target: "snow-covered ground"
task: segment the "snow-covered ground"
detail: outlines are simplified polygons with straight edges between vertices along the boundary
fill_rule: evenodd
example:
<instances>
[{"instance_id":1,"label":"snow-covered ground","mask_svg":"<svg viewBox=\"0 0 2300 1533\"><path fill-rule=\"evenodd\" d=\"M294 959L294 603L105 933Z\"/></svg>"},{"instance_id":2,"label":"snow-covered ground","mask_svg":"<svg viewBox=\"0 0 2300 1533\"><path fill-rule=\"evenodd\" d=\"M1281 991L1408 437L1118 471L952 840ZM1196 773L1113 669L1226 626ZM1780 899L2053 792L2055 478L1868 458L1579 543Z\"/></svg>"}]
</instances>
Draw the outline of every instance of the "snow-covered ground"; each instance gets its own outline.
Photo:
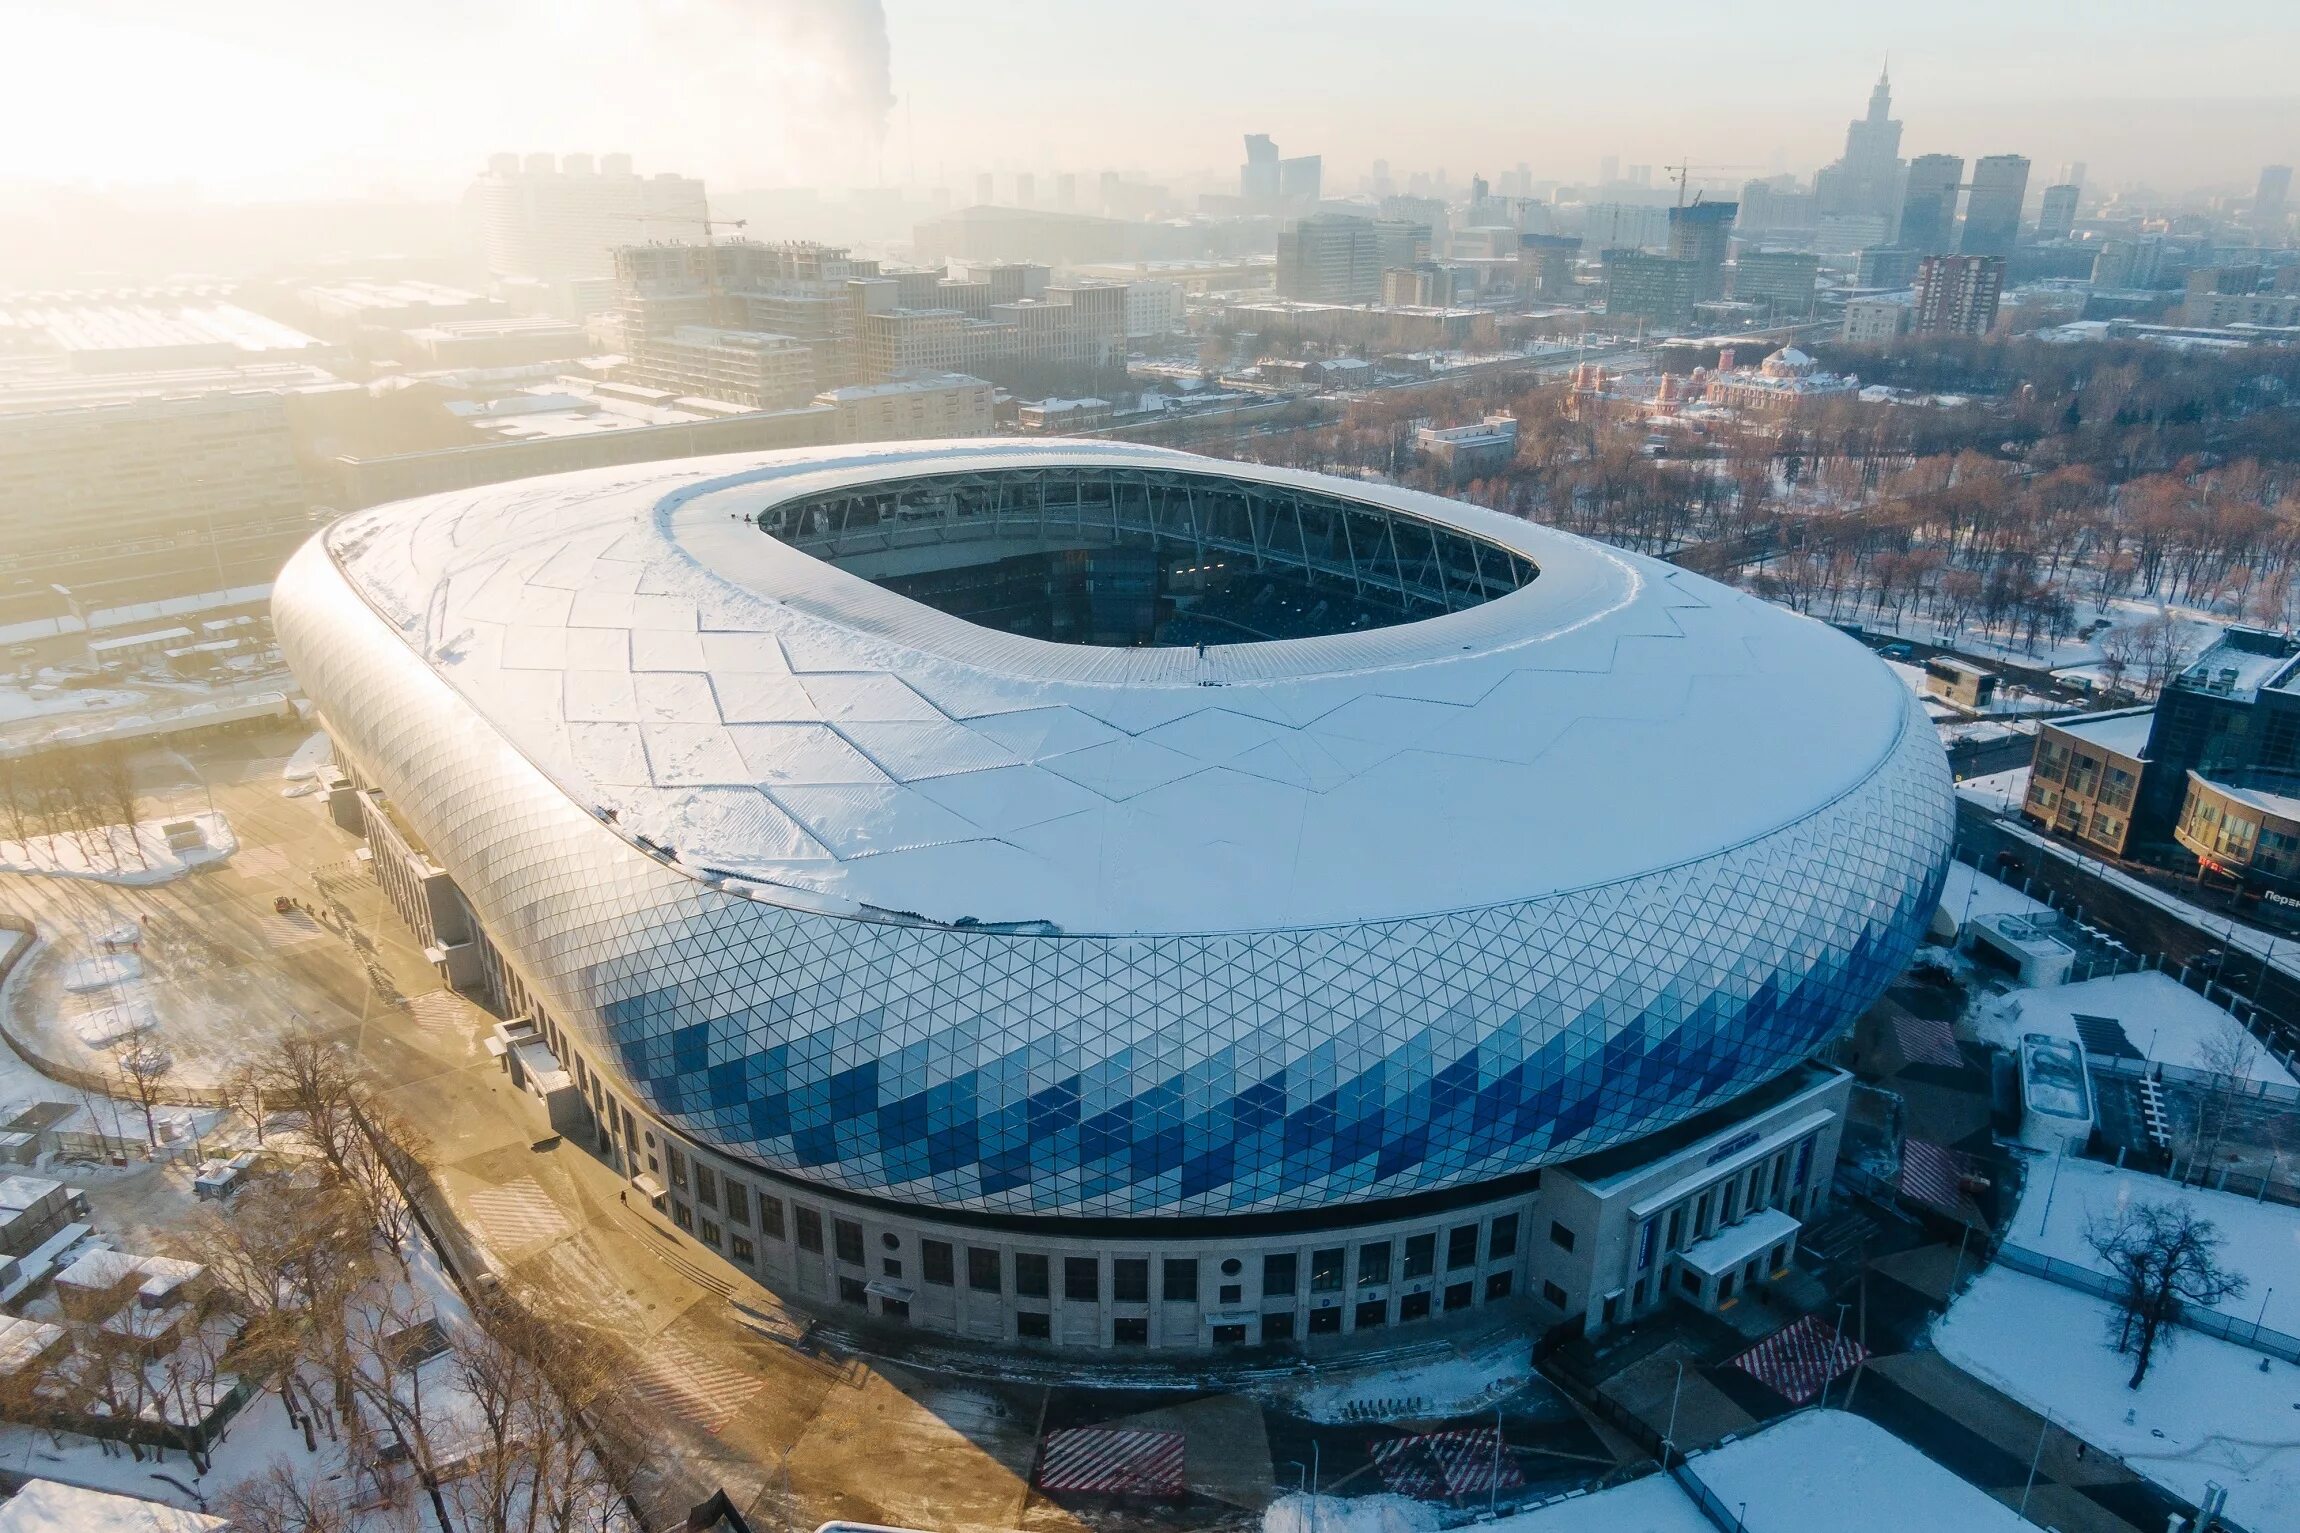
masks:
<instances>
[{"instance_id":1,"label":"snow-covered ground","mask_svg":"<svg viewBox=\"0 0 2300 1533\"><path fill-rule=\"evenodd\" d=\"M183 817L199 829L201 844L179 850L172 847L165 827L182 821L153 819L107 826L83 835L57 834L33 836L21 841L0 841L0 872L87 879L114 884L145 886L169 882L194 868L226 860L238 849L235 835L223 814L210 812Z\"/></svg>"},{"instance_id":2,"label":"snow-covered ground","mask_svg":"<svg viewBox=\"0 0 2300 1533\"><path fill-rule=\"evenodd\" d=\"M2210 1337L2184 1332L2171 1337L2138 1392L2125 1388L2133 1360L2112 1351L2107 1340L2112 1311L2105 1302L2029 1275L1994 1266L1982 1274L1934 1328L1934 1343L1945 1358L2023 1402L2192 1502L2202 1499L2209 1481L2227 1487L2229 1516L2257 1532L2300 1528L2300 1368ZM1884 1531L1871 1520L1812 1523Z\"/></svg>"},{"instance_id":3,"label":"snow-covered ground","mask_svg":"<svg viewBox=\"0 0 2300 1533\"><path fill-rule=\"evenodd\" d=\"M1394 1494L1357 1497L1316 1496L1294 1493L1277 1498L1264 1512L1262 1533L1435 1533L1442 1523L1439 1507Z\"/></svg>"},{"instance_id":4,"label":"snow-covered ground","mask_svg":"<svg viewBox=\"0 0 2300 1533\"><path fill-rule=\"evenodd\" d=\"M1490 1527L1508 1533L1715 1533L1713 1527L1674 1480L1666 1474L1656 1474L1586 1496L1578 1496L1496 1522ZM1265 1523L1265 1533L1275 1533Z\"/></svg>"},{"instance_id":5,"label":"snow-covered ground","mask_svg":"<svg viewBox=\"0 0 2300 1533\"><path fill-rule=\"evenodd\" d=\"M1823 1529L1863 1533L2012 1533L2032 1527L2007 1507L1866 1419L1833 1410L1803 1412L1763 1431L1691 1458L1691 1471L1730 1510L1741 1514L1747 1533L1812 1533Z\"/></svg>"},{"instance_id":6,"label":"snow-covered ground","mask_svg":"<svg viewBox=\"0 0 2300 1533\"><path fill-rule=\"evenodd\" d=\"M1956 785L1956 791L1960 796L1997 814L2010 814L2018 811L2026 796L2031 769L2025 766L2012 770L1964 779Z\"/></svg>"},{"instance_id":7,"label":"snow-covered ground","mask_svg":"<svg viewBox=\"0 0 2300 1533\"><path fill-rule=\"evenodd\" d=\"M1691 1458L1690 1471L1750 1533L2012 1533L2032 1527L2009 1508L1871 1422L1837 1410L1802 1412L1761 1431ZM1484 1524L1492 1533L1713 1533L1712 1525L1671 1477L1659 1474ZM1434 1510L1390 1496L1353 1499L1318 1498L1318 1520L1312 1528L1307 1497L1285 1497L1265 1514L1264 1533L1423 1533L1434 1524ZM1427 1523L1410 1520L1418 1513L1432 1517Z\"/></svg>"},{"instance_id":8,"label":"snow-covered ground","mask_svg":"<svg viewBox=\"0 0 2300 1533\"><path fill-rule=\"evenodd\" d=\"M333 763L333 744L324 732L314 732L291 755L282 766L280 775L285 781L294 782L312 779L323 767Z\"/></svg>"},{"instance_id":9,"label":"snow-covered ground","mask_svg":"<svg viewBox=\"0 0 2300 1533\"><path fill-rule=\"evenodd\" d=\"M2091 1161L2064 1159L2056 1166L2040 1162L2032 1165L2007 1242L2106 1274L2110 1271L2084 1238L2088 1220L2109 1215L2131 1203L2186 1201L2226 1239L2219 1252L2222 1266L2250 1278L2248 1291L2217 1306L2220 1313L2247 1324L2257 1321L2274 1330L2300 1336L2300 1210L2215 1191L2182 1187L2166 1178Z\"/></svg>"},{"instance_id":10,"label":"snow-covered ground","mask_svg":"<svg viewBox=\"0 0 2300 1533\"><path fill-rule=\"evenodd\" d=\"M1940 906L1961 926L1969 920L1994 915L2036 915L2050 912L2051 907L1962 862L1951 862Z\"/></svg>"},{"instance_id":11,"label":"snow-covered ground","mask_svg":"<svg viewBox=\"0 0 2300 1533\"><path fill-rule=\"evenodd\" d=\"M1354 1419L1453 1417L1483 1410L1524 1386L1532 1374L1529 1356L1521 1338L1511 1337L1474 1352L1334 1377L1298 1393L1292 1400L1296 1409L1311 1420L1330 1423Z\"/></svg>"},{"instance_id":12,"label":"snow-covered ground","mask_svg":"<svg viewBox=\"0 0 2300 1533\"><path fill-rule=\"evenodd\" d=\"M2129 1040L2146 1058L2188 1068L2211 1069L2221 1051L2242 1051L2247 1078L2290 1085L2294 1078L2224 1010L2159 971L2143 971L2043 989L2020 989L1975 1005L1963 1025L1979 1040L2014 1048L2024 1033L2040 1032L2081 1042L2074 1017L2078 1014L2109 1018L2121 1023Z\"/></svg>"}]
</instances>

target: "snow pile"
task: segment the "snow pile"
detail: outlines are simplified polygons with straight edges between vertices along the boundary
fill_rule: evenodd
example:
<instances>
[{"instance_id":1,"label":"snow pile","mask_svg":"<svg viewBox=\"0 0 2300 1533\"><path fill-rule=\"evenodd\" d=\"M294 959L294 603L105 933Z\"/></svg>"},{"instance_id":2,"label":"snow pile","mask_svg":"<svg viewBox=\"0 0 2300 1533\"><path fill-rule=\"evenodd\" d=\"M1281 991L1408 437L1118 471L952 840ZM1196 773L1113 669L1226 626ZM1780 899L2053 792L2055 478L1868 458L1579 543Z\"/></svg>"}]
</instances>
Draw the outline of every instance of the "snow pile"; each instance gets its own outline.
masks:
<instances>
[{"instance_id":1,"label":"snow pile","mask_svg":"<svg viewBox=\"0 0 2300 1533\"><path fill-rule=\"evenodd\" d=\"M1692 1458L1691 1472L1730 1509L1747 1508L1743 1521L1748 1533L1806 1533L1810 1530L1858 1530L1862 1533L1993 1533L2025 1533L2033 1527L1988 1494L1869 1421L1837 1410L1818 1410L1799 1414L1751 1436Z\"/></svg>"},{"instance_id":2,"label":"snow pile","mask_svg":"<svg viewBox=\"0 0 2300 1533\"><path fill-rule=\"evenodd\" d=\"M282 766L281 777L291 783L308 781L316 777L323 768L333 764L332 742L324 732L315 732L296 749Z\"/></svg>"},{"instance_id":3,"label":"snow pile","mask_svg":"<svg viewBox=\"0 0 2300 1533\"><path fill-rule=\"evenodd\" d=\"M2225 1240L2218 1253L2221 1265L2250 1279L2249 1290L2216 1306L2221 1313L2248 1324L2258 1321L2271 1329L2300 1336L2300 1282L2283 1281L2278 1275L2300 1273L2300 1210L2200 1188L2184 1188L2159 1176L2072 1158L2056 1166L2033 1164L2006 1240L2031 1251L2107 1274L2111 1271L2084 1238L2086 1223L2135 1203L2187 1203L2199 1217L2211 1220Z\"/></svg>"},{"instance_id":4,"label":"snow pile","mask_svg":"<svg viewBox=\"0 0 2300 1533\"><path fill-rule=\"evenodd\" d=\"M0 872L78 878L123 885L147 886L170 882L194 868L221 862L237 851L236 838L222 813L206 812L175 819L140 820L132 827L115 823L84 834L49 834L18 841L0 840ZM179 849L171 846L168 827L188 824L197 830L200 844Z\"/></svg>"},{"instance_id":5,"label":"snow pile","mask_svg":"<svg viewBox=\"0 0 2300 1533\"><path fill-rule=\"evenodd\" d=\"M73 959L63 969L62 982L65 991L82 994L108 989L140 978L143 972L141 959L135 952L116 952Z\"/></svg>"},{"instance_id":6,"label":"snow pile","mask_svg":"<svg viewBox=\"0 0 2300 1533\"><path fill-rule=\"evenodd\" d=\"M1657 1474L1588 1495L1577 1496L1494 1522L1487 1528L1512 1533L1715 1533L1713 1526L1669 1475Z\"/></svg>"},{"instance_id":7,"label":"snow pile","mask_svg":"<svg viewBox=\"0 0 2300 1533\"><path fill-rule=\"evenodd\" d=\"M159 1022L151 999L139 984L131 990L102 999L76 999L67 1002L65 1013L69 1027L85 1046L94 1050L104 1050L153 1030Z\"/></svg>"},{"instance_id":8,"label":"snow pile","mask_svg":"<svg viewBox=\"0 0 2300 1533\"><path fill-rule=\"evenodd\" d=\"M1479 1352L1335 1377L1330 1371L1322 1382L1295 1395L1293 1403L1299 1413L1316 1422L1335 1423L1352 1420L1427 1419L1465 1415L1487 1408L1525 1386L1531 1375L1530 1353L1522 1340L1513 1338Z\"/></svg>"},{"instance_id":9,"label":"snow pile","mask_svg":"<svg viewBox=\"0 0 2300 1533\"><path fill-rule=\"evenodd\" d=\"M2210 1481L2229 1489L2228 1514L2246 1528L2300 1528L2300 1369L2210 1337L2183 1331L2170 1334L2139 1391L2126 1389L2133 1359L2112 1351L2106 1340L2112 1311L2104 1301L1998 1266L1982 1274L1933 1331L1941 1355L2039 1411L2191 1502L2200 1501ZM1873 1519L1850 1524L1885 1533Z\"/></svg>"},{"instance_id":10,"label":"snow pile","mask_svg":"<svg viewBox=\"0 0 2300 1533\"><path fill-rule=\"evenodd\" d=\"M2079 1014L2110 1018L2120 1023L2131 1044L2150 1060L2193 1069L2212 1069L2215 1056L2242 1046L2248 1079L2290 1085L2294 1079L2231 1015L2161 972L2144 971L2049 988L2016 990L1973 1009L1968 1024L1980 1040L2016 1048L2023 1033L2039 1032L2081 1043L2074 1017Z\"/></svg>"},{"instance_id":11,"label":"snow pile","mask_svg":"<svg viewBox=\"0 0 2300 1533\"><path fill-rule=\"evenodd\" d=\"M1442 1525L1438 1507L1394 1494L1350 1498L1294 1493L1280 1497L1264 1511L1263 1533L1434 1533Z\"/></svg>"}]
</instances>

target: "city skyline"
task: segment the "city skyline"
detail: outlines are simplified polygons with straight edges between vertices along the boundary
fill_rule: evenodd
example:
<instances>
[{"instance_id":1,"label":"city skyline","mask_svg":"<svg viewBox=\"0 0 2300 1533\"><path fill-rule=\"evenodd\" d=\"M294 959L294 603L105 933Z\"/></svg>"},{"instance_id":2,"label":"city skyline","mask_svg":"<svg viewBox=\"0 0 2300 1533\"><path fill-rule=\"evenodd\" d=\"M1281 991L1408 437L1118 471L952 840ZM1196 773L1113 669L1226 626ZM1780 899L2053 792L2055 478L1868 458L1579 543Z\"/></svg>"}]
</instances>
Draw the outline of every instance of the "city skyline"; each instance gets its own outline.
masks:
<instances>
[{"instance_id":1,"label":"city skyline","mask_svg":"<svg viewBox=\"0 0 2300 1533\"><path fill-rule=\"evenodd\" d=\"M1239 134L1258 131L1326 159L1328 194L1355 190L1374 160L1466 178L1527 163L1538 179L1591 180L1600 161L1725 163L1718 185L1779 168L1803 174L1832 158L1880 63L1890 58L1904 153L2022 153L2039 165L2085 159L2100 186L2147 184L2162 192L2248 185L2259 163L2290 161L2300 106L2280 68L2300 27L2288 8L2242 2L2191 7L2171 30L2154 7L2118 3L2090 11L2081 44L2058 14L1952 3L1918 29L1893 16L1847 16L1796 0L1769 6L1765 27L1711 8L1672 4L1634 34L1571 12L1468 2L1433 7L1405 29L1351 8L1169 6L1149 28L1055 0L1019 7L992 33L958 13L913 3L756 5L707 0L644 12L595 0L555 7L513 3L478 14L426 0L398 9L395 27L258 0L198 15L140 0L6 0L0 32L46 63L0 110L0 182L175 189L216 201L454 195L496 150L620 151L730 190L784 186L948 186L961 195L975 173L1126 170L1191 184L1232 173ZM999 77L1031 80L1030 91L982 90ZM1131 92L1145 109L1113 110Z\"/></svg>"}]
</instances>

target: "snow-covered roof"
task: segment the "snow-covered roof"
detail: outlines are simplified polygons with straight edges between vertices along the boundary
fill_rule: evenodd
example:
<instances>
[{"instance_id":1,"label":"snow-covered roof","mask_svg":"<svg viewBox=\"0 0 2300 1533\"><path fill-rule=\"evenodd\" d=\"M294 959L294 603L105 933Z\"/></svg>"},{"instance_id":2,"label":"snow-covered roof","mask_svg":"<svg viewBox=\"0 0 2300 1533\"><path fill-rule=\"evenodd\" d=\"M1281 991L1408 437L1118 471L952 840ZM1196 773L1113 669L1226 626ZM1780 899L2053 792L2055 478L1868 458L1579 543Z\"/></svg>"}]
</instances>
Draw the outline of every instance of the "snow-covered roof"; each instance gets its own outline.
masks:
<instances>
[{"instance_id":1,"label":"snow-covered roof","mask_svg":"<svg viewBox=\"0 0 2300 1533\"><path fill-rule=\"evenodd\" d=\"M453 492L353 514L330 530L327 547L351 585L431 668L577 803L674 866L777 903L914 914L936 922L1049 923L1067 932L1136 933L1279 928L1454 910L1600 885L1703 858L1799 821L1872 778L1914 718L1905 689L1863 648L1826 627L1684 571L1512 518L1416 492L1118 443L972 441L835 448L648 464ZM1109 649L999 633L927 607L766 535L756 523L762 509L890 478L939 473L1113 468L1189 473L1315 490L1450 527L1534 563L1539 575L1508 594L1417 622L1319 637L1207 647Z\"/></svg>"},{"instance_id":2,"label":"snow-covered roof","mask_svg":"<svg viewBox=\"0 0 2300 1533\"><path fill-rule=\"evenodd\" d=\"M2152 706L2046 721L2047 726L2125 758L2144 760L2155 714Z\"/></svg>"}]
</instances>

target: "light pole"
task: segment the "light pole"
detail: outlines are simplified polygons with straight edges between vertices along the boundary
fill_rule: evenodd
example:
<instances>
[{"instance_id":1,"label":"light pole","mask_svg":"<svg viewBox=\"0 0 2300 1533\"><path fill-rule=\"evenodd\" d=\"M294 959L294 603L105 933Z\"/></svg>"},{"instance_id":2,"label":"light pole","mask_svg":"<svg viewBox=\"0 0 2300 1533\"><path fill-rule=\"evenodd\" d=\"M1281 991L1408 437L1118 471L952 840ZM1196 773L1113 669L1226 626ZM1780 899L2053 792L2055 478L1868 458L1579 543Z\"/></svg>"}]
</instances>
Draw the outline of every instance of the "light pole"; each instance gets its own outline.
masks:
<instances>
[{"instance_id":1,"label":"light pole","mask_svg":"<svg viewBox=\"0 0 2300 1533\"><path fill-rule=\"evenodd\" d=\"M1496 1513L1497 1505L1500 1461L1502 1445L1502 1429L1503 1415L1502 1406L1496 1405L1496 1429L1489 1486L1489 1517Z\"/></svg>"},{"instance_id":2,"label":"light pole","mask_svg":"<svg viewBox=\"0 0 2300 1533\"><path fill-rule=\"evenodd\" d=\"M2048 1411L2041 1427L2038 1441L2032 1460L2018 1511L2019 1515L2025 1518L2027 1505L2041 1461L2041 1457L2051 1425L2051 1419Z\"/></svg>"},{"instance_id":3,"label":"light pole","mask_svg":"<svg viewBox=\"0 0 2300 1533\"><path fill-rule=\"evenodd\" d=\"M2057 1181L2060 1168L2065 1151L2065 1137L2056 1147L2053 1176L2048 1187L2048 1197L2040 1221L2039 1237L2041 1241L2048 1230L2054 1195L2057 1191Z\"/></svg>"},{"instance_id":4,"label":"light pole","mask_svg":"<svg viewBox=\"0 0 2300 1533\"><path fill-rule=\"evenodd\" d=\"M1664 1438L1663 1464L1665 1469L1670 1467L1669 1456L1675 1452L1674 1439L1674 1429L1677 1416L1685 1362L1681 1358L1676 1361L1676 1376L1672 1394L1668 1425Z\"/></svg>"},{"instance_id":5,"label":"light pole","mask_svg":"<svg viewBox=\"0 0 2300 1533\"><path fill-rule=\"evenodd\" d=\"M2275 1289L2270 1285L2264 1294L2260 1309L2256 1318L2253 1338L2256 1343L2265 1318L2265 1311Z\"/></svg>"}]
</instances>

